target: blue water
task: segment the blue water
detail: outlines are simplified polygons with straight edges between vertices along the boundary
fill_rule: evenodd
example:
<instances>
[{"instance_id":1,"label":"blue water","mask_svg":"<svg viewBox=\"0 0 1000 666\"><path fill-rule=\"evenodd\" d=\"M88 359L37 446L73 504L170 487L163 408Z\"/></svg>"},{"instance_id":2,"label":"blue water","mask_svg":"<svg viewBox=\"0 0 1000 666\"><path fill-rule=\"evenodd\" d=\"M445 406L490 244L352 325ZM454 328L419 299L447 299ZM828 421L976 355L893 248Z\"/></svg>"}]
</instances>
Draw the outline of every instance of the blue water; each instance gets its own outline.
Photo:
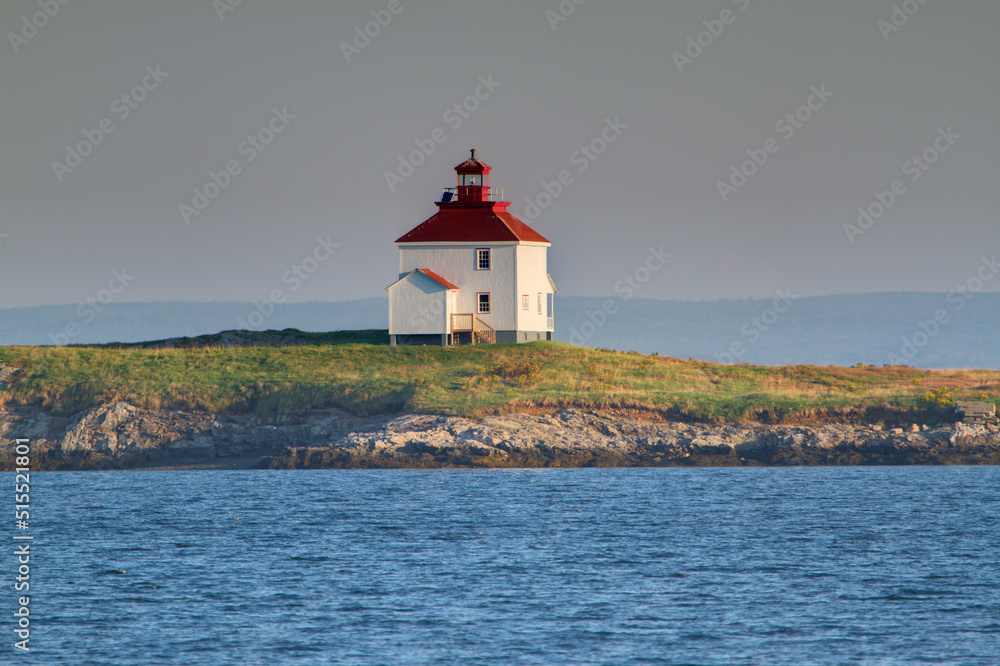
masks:
<instances>
[{"instance_id":1,"label":"blue water","mask_svg":"<svg viewBox=\"0 0 1000 666\"><path fill-rule=\"evenodd\" d=\"M998 664L1000 654L1000 467L838 468L164 472L50 473L32 475L32 652L25 656L4 645L0 662L67 665L362 664ZM16 566L11 555L0 558L0 568L12 580ZM13 610L15 594L7 585L3 607Z\"/></svg>"}]
</instances>

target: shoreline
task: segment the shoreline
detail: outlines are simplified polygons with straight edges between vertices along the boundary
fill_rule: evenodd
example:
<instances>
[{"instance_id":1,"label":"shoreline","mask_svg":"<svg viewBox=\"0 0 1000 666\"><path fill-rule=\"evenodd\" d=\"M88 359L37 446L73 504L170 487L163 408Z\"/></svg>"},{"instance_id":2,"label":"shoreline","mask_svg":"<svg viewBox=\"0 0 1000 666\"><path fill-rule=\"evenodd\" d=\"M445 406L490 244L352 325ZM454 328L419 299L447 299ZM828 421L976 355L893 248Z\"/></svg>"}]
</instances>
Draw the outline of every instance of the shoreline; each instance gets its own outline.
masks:
<instances>
[{"instance_id":1,"label":"shoreline","mask_svg":"<svg viewBox=\"0 0 1000 666\"><path fill-rule=\"evenodd\" d=\"M33 471L115 469L120 470L462 468L723 466L983 465L1000 465L1000 428L952 423L883 430L877 426L833 423L811 425L746 423L688 423L656 419L650 414L621 415L610 410L560 409L551 413L520 412L473 419L431 414L413 414L360 418L332 409L263 418L248 414L218 414L194 411L150 411L120 402L97 406L68 417L55 416L37 407L0 408L0 435L4 440L0 464L5 471L13 469L13 442L16 437L31 439Z\"/></svg>"}]
</instances>

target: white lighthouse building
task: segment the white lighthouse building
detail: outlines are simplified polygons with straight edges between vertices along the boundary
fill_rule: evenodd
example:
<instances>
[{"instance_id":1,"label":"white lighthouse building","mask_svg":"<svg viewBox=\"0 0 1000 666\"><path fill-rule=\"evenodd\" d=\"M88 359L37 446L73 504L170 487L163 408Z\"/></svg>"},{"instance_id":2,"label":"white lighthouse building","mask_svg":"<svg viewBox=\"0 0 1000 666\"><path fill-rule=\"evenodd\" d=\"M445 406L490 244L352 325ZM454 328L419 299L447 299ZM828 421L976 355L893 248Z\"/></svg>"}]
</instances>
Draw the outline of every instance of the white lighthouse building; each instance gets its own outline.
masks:
<instances>
[{"instance_id":1,"label":"white lighthouse building","mask_svg":"<svg viewBox=\"0 0 1000 666\"><path fill-rule=\"evenodd\" d=\"M489 186L491 167L475 158L474 148L469 159L456 167L456 188L445 188L437 213L395 241L399 251L398 280L386 288L389 294L389 331L391 344L473 344L487 342L510 343L552 339L555 285L547 270L547 252L551 242L506 211L510 202L500 201L503 191Z\"/></svg>"}]
</instances>

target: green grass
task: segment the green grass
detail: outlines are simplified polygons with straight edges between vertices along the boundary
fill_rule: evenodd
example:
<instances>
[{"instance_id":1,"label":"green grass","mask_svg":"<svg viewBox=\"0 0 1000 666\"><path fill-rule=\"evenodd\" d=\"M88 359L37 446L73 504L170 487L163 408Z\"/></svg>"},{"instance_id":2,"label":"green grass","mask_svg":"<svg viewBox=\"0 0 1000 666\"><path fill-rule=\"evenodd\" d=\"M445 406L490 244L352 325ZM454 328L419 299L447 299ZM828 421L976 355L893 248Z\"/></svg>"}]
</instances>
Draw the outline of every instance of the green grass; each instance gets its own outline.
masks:
<instances>
[{"instance_id":1,"label":"green grass","mask_svg":"<svg viewBox=\"0 0 1000 666\"><path fill-rule=\"evenodd\" d=\"M121 400L149 409L195 409L216 412L253 412L263 416L315 408L338 407L360 416L406 412L423 412L470 416L517 411L548 411L562 406L654 412L679 420L811 423L833 420L893 423L906 421L935 422L953 418L953 400L999 400L1000 372L983 370L926 371L908 367L731 366L609 350L595 350L555 342L450 347L389 347L385 330L313 334L285 331L268 334L293 337L306 345L265 347L212 347L220 336L204 336L172 349L147 348L152 344L54 347L0 347L0 361L20 368L7 388L0 390L0 405L40 405L63 416L102 403Z\"/></svg>"}]
</instances>

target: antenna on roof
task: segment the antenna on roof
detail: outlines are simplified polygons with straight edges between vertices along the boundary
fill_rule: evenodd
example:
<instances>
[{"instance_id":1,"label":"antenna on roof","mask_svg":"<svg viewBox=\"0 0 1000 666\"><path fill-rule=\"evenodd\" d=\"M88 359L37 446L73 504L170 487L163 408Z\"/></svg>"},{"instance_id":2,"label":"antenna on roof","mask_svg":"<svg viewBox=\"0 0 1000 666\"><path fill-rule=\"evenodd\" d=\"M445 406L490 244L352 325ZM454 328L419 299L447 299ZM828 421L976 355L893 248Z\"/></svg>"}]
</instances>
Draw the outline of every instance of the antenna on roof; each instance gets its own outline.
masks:
<instances>
[{"instance_id":1,"label":"antenna on roof","mask_svg":"<svg viewBox=\"0 0 1000 666\"><path fill-rule=\"evenodd\" d=\"M470 159L474 160L475 158L475 149L471 149L470 152L471 154Z\"/></svg>"}]
</instances>

